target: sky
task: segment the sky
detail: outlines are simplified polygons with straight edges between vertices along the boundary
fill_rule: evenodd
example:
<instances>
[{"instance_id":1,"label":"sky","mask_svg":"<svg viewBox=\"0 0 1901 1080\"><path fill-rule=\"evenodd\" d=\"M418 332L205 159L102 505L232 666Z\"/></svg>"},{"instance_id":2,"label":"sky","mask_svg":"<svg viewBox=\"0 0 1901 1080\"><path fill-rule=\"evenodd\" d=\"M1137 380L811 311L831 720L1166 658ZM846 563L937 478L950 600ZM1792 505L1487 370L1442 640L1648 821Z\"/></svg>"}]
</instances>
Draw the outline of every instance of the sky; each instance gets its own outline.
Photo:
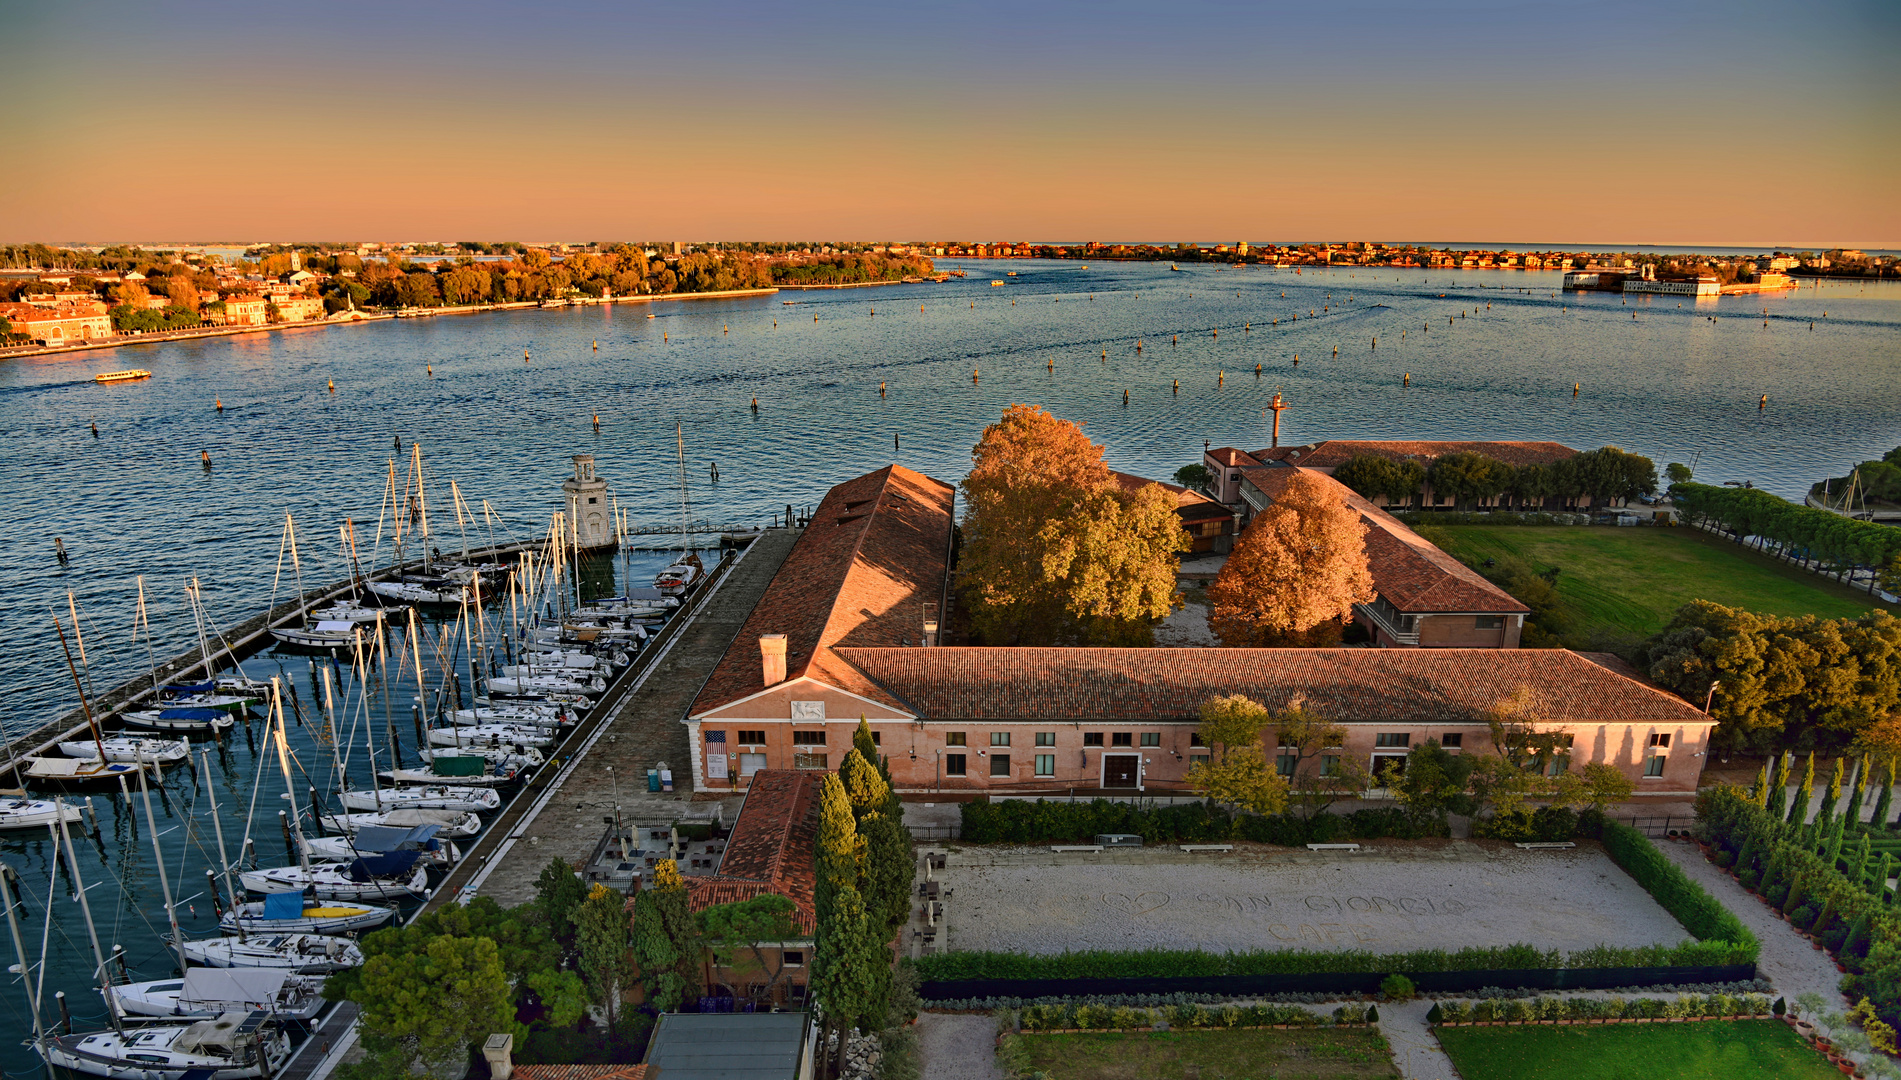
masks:
<instances>
[{"instance_id":1,"label":"sky","mask_svg":"<svg viewBox=\"0 0 1901 1080\"><path fill-rule=\"evenodd\" d=\"M1332 3L1034 2L653 4L626 0L391 0L321 4L0 0L0 242L339 240L890 239L1196 241L1349 240L1891 248L1901 246L1901 8L1891 0L1599 3L1347 0Z\"/></svg>"}]
</instances>

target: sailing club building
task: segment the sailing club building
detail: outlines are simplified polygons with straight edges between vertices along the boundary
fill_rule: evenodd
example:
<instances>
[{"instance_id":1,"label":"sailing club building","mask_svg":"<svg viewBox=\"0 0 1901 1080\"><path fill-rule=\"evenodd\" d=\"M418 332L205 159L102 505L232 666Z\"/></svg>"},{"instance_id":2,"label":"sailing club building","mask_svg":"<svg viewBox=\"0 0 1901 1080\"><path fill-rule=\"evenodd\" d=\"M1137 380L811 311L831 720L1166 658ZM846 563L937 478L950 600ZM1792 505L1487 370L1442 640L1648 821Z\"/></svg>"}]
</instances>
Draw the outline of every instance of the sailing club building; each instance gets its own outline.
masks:
<instances>
[{"instance_id":1,"label":"sailing club building","mask_svg":"<svg viewBox=\"0 0 1901 1080\"><path fill-rule=\"evenodd\" d=\"M1510 696L1528 692L1546 724L1570 735L1570 765L1609 762L1635 780L1639 794L1687 794L1695 791L1714 721L1682 699L1644 683L1614 656L1472 645L1303 649L973 647L936 644L937 619L949 600L954 486L893 464L832 488L687 713L694 788L701 791L742 790L763 770L836 770L861 717L867 721L901 792L958 795L1181 790L1189 767L1209 753L1198 741L1199 709L1210 697L1241 693L1275 710L1297 698L1350 732L1336 752L1374 771L1429 739L1460 753L1491 753L1486 712ZM1377 586L1384 566L1400 565L1415 591L1477 589L1472 581L1410 548L1403 552L1377 542L1369 530L1368 552Z\"/></svg>"}]
</instances>

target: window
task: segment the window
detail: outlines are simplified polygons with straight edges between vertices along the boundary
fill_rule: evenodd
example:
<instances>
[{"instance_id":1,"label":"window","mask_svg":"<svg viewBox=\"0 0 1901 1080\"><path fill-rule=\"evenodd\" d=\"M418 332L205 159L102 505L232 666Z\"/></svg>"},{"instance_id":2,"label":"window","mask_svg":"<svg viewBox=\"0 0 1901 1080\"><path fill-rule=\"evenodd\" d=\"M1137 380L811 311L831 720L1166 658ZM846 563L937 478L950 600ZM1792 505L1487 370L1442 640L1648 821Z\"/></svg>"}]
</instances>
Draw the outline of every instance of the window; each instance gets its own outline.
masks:
<instances>
[{"instance_id":1,"label":"window","mask_svg":"<svg viewBox=\"0 0 1901 1080\"><path fill-rule=\"evenodd\" d=\"M1666 756L1659 755L1648 758L1645 763L1644 776L1648 778L1659 778L1663 776L1665 765L1667 760Z\"/></svg>"},{"instance_id":2,"label":"window","mask_svg":"<svg viewBox=\"0 0 1901 1080\"><path fill-rule=\"evenodd\" d=\"M1195 754L1189 756L1189 760L1191 767L1196 764L1207 766L1211 765L1211 759L1210 755L1204 754Z\"/></svg>"},{"instance_id":3,"label":"window","mask_svg":"<svg viewBox=\"0 0 1901 1080\"><path fill-rule=\"evenodd\" d=\"M1011 745L1011 733L1007 732L990 732L990 745L993 747L1007 747Z\"/></svg>"},{"instance_id":4,"label":"window","mask_svg":"<svg viewBox=\"0 0 1901 1080\"><path fill-rule=\"evenodd\" d=\"M794 757L794 768L805 770L829 770L828 754L796 753Z\"/></svg>"},{"instance_id":5,"label":"window","mask_svg":"<svg viewBox=\"0 0 1901 1080\"><path fill-rule=\"evenodd\" d=\"M1009 754L996 754L989 757L990 766L989 773L990 777L1009 777L1011 759Z\"/></svg>"},{"instance_id":6,"label":"window","mask_svg":"<svg viewBox=\"0 0 1901 1080\"><path fill-rule=\"evenodd\" d=\"M1054 732L1039 732L1035 734L1035 745L1039 747L1054 747L1056 744Z\"/></svg>"},{"instance_id":7,"label":"window","mask_svg":"<svg viewBox=\"0 0 1901 1080\"><path fill-rule=\"evenodd\" d=\"M1670 745L1671 735L1666 733L1659 733L1657 734L1651 734L1648 739L1648 746L1656 748L1668 748Z\"/></svg>"},{"instance_id":8,"label":"window","mask_svg":"<svg viewBox=\"0 0 1901 1080\"><path fill-rule=\"evenodd\" d=\"M1160 747L1160 737L1158 732L1146 732L1141 735L1140 745L1144 747Z\"/></svg>"},{"instance_id":9,"label":"window","mask_svg":"<svg viewBox=\"0 0 1901 1080\"><path fill-rule=\"evenodd\" d=\"M798 967L803 966L804 962L803 950L787 950L782 953L784 966L789 967Z\"/></svg>"},{"instance_id":10,"label":"window","mask_svg":"<svg viewBox=\"0 0 1901 1080\"><path fill-rule=\"evenodd\" d=\"M966 746L966 734L963 732L945 732L945 742L947 746Z\"/></svg>"},{"instance_id":11,"label":"window","mask_svg":"<svg viewBox=\"0 0 1901 1080\"><path fill-rule=\"evenodd\" d=\"M1375 746L1379 748L1405 748L1410 746L1410 733L1402 732L1398 733L1376 733Z\"/></svg>"},{"instance_id":12,"label":"window","mask_svg":"<svg viewBox=\"0 0 1901 1080\"><path fill-rule=\"evenodd\" d=\"M1281 776L1290 778L1294 775L1298 760L1297 755L1281 754L1276 756L1276 772Z\"/></svg>"},{"instance_id":13,"label":"window","mask_svg":"<svg viewBox=\"0 0 1901 1080\"><path fill-rule=\"evenodd\" d=\"M1339 770L1340 755L1322 755L1321 760L1321 774L1328 776L1336 775Z\"/></svg>"},{"instance_id":14,"label":"window","mask_svg":"<svg viewBox=\"0 0 1901 1080\"><path fill-rule=\"evenodd\" d=\"M1447 749L1462 748L1462 733L1447 733L1441 735L1439 741L1441 746Z\"/></svg>"},{"instance_id":15,"label":"window","mask_svg":"<svg viewBox=\"0 0 1901 1080\"><path fill-rule=\"evenodd\" d=\"M1197 732L1190 735L1190 747L1203 747L1206 745L1203 740L1202 736Z\"/></svg>"},{"instance_id":16,"label":"window","mask_svg":"<svg viewBox=\"0 0 1901 1080\"><path fill-rule=\"evenodd\" d=\"M871 738L874 746L881 746L881 732L874 729L871 733Z\"/></svg>"},{"instance_id":17,"label":"window","mask_svg":"<svg viewBox=\"0 0 1901 1080\"><path fill-rule=\"evenodd\" d=\"M1127 732L1119 732L1111 734L1111 745L1115 747L1133 747L1133 733Z\"/></svg>"},{"instance_id":18,"label":"window","mask_svg":"<svg viewBox=\"0 0 1901 1080\"><path fill-rule=\"evenodd\" d=\"M1053 777L1055 773L1055 754L1036 754L1034 758L1034 771L1036 776L1043 777Z\"/></svg>"},{"instance_id":19,"label":"window","mask_svg":"<svg viewBox=\"0 0 1901 1080\"><path fill-rule=\"evenodd\" d=\"M822 746L826 744L826 733L824 729L815 730L794 730L793 735L793 744L798 745L815 745Z\"/></svg>"},{"instance_id":20,"label":"window","mask_svg":"<svg viewBox=\"0 0 1901 1080\"><path fill-rule=\"evenodd\" d=\"M739 730L737 734L737 742L746 745L763 745L766 741L764 730Z\"/></svg>"},{"instance_id":21,"label":"window","mask_svg":"<svg viewBox=\"0 0 1901 1080\"><path fill-rule=\"evenodd\" d=\"M1288 747L1299 747L1299 742L1294 736L1283 734L1277 735L1277 746L1285 748Z\"/></svg>"},{"instance_id":22,"label":"window","mask_svg":"<svg viewBox=\"0 0 1901 1080\"><path fill-rule=\"evenodd\" d=\"M1502 628L1504 624L1503 616L1487 615L1480 615L1475 618L1476 628L1481 630L1496 629Z\"/></svg>"},{"instance_id":23,"label":"window","mask_svg":"<svg viewBox=\"0 0 1901 1080\"><path fill-rule=\"evenodd\" d=\"M951 776L966 776L966 754L946 754L944 758L945 774Z\"/></svg>"},{"instance_id":24,"label":"window","mask_svg":"<svg viewBox=\"0 0 1901 1080\"><path fill-rule=\"evenodd\" d=\"M766 768L767 762L767 756L763 753L742 753L738 755L740 774L742 778L751 776L762 769Z\"/></svg>"},{"instance_id":25,"label":"window","mask_svg":"<svg viewBox=\"0 0 1901 1080\"><path fill-rule=\"evenodd\" d=\"M1083 733L1083 744L1085 748L1090 747L1101 747L1104 745L1103 738L1103 734L1099 732Z\"/></svg>"}]
</instances>

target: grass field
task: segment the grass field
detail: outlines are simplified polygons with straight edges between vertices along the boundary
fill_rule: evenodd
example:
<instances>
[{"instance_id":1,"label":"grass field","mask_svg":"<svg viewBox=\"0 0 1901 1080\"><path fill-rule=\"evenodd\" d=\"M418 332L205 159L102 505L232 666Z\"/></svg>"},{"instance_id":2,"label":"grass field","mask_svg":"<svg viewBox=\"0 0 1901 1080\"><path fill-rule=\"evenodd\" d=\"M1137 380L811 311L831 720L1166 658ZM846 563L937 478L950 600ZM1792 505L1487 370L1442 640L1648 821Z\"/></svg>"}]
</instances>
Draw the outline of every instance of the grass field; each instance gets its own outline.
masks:
<instances>
[{"instance_id":1,"label":"grass field","mask_svg":"<svg viewBox=\"0 0 1901 1080\"><path fill-rule=\"evenodd\" d=\"M1196 1030L1154 1033L1035 1034L1017 1037L1030 1054L1032 1070L1047 1071L1053 1080L1345 1080L1349 1078L1389 1078L1397 1076L1389 1046L1376 1029L1320 1029L1292 1030Z\"/></svg>"},{"instance_id":2,"label":"grass field","mask_svg":"<svg viewBox=\"0 0 1901 1080\"><path fill-rule=\"evenodd\" d=\"M1464 1080L1807 1080L1831 1080L1841 1073L1785 1025L1768 1019L1655 1025L1466 1027L1434 1029L1440 1042Z\"/></svg>"},{"instance_id":3,"label":"grass field","mask_svg":"<svg viewBox=\"0 0 1901 1080\"><path fill-rule=\"evenodd\" d=\"M1857 617L1873 607L1888 607L1866 593L1853 590L1694 528L1655 528L1426 525L1423 533L1450 553L1473 565L1508 556L1519 556L1538 571L1559 567L1557 589L1581 633L1600 628L1646 637L1660 630L1679 606L1696 598L1767 614Z\"/></svg>"}]
</instances>

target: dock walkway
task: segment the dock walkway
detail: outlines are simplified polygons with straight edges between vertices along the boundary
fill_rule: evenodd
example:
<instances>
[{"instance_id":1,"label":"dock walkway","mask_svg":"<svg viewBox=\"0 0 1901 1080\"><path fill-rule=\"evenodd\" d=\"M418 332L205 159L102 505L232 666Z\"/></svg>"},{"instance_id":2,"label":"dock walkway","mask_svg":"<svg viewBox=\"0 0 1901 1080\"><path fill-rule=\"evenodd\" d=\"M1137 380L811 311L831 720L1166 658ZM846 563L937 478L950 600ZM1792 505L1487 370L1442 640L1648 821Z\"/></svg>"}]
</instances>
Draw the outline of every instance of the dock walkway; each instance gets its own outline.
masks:
<instances>
[{"instance_id":1,"label":"dock walkway","mask_svg":"<svg viewBox=\"0 0 1901 1080\"><path fill-rule=\"evenodd\" d=\"M681 719L791 550L799 530L771 529L753 542L658 662L622 698L604 729L593 738L570 772L507 830L493 829L485 839L502 847L473 853L467 863L485 863L471 878L479 893L509 907L534 898L536 876L556 856L578 865L588 858L618 797L623 810L637 817L664 815L691 800L691 748ZM675 792L653 796L646 791L646 771L665 761L674 773ZM438 892L438 903L453 898L446 887Z\"/></svg>"}]
</instances>

